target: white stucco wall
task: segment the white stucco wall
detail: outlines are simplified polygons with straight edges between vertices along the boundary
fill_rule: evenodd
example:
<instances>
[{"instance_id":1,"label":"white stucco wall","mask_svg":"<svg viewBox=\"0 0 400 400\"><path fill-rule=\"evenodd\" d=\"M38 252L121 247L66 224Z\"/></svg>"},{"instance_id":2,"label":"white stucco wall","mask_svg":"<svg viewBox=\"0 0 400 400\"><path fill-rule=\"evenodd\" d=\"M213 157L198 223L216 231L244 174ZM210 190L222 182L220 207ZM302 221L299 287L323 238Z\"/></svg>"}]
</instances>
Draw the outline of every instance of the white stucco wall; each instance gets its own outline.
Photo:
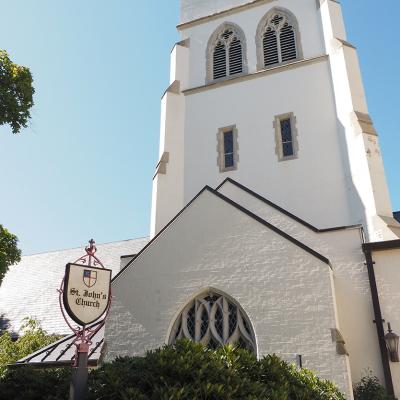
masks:
<instances>
[{"instance_id":1,"label":"white stucco wall","mask_svg":"<svg viewBox=\"0 0 400 400\"><path fill-rule=\"evenodd\" d=\"M328 62L322 58L316 63L304 65L247 81L237 82L227 86L211 88L198 92L185 92L186 89L204 85L206 76L206 53L209 37L220 24L227 21L237 24L245 32L249 73L255 73L257 69L256 44L256 31L260 20L273 7L287 8L298 19L303 57L307 59L323 55L325 51L319 11L314 0L297 1L293 0L282 0L270 2L260 2L256 6L186 27L182 31L182 39L189 39L186 57L173 59L171 70L175 71L180 64L186 78L181 80L181 88L184 94L183 106L166 108L164 98L161 128L161 148L166 137L182 135L180 143L184 142L183 151L175 150L182 153L184 174L182 190L180 176L169 170L166 176L157 176L153 192L153 205L152 234L160 230L176 213L180 205L186 204L206 185L217 186L225 177L230 176L249 186L303 218L322 227L360 223L363 217L354 218L350 211L344 158L338 136L339 130ZM287 162L278 162L273 124L275 116L293 111L297 121L299 149L299 159ZM221 174L217 164L217 143L216 134L219 128L235 124L238 128L239 158L238 171ZM173 128L164 130L167 121L178 121L183 117L178 113L184 113L183 130ZM207 9L209 3L186 2L183 6ZM322 207L308 207L317 198ZM174 202L183 190L183 198Z\"/></svg>"},{"instance_id":2,"label":"white stucco wall","mask_svg":"<svg viewBox=\"0 0 400 400\"><path fill-rule=\"evenodd\" d=\"M145 351L163 345L169 336L169 330L179 310L200 291L210 287L223 291L236 300L248 314L255 331L259 355L277 353L289 361L295 361L296 354L303 354L305 366L314 370L322 377L335 380L344 391L349 392L348 372L346 356L337 356L335 345L332 341L330 329L337 326L333 296L330 267L315 257L212 194L206 191L135 260L132 264L113 284L114 300L106 331L110 358L126 354L141 354Z\"/></svg>"},{"instance_id":3,"label":"white stucco wall","mask_svg":"<svg viewBox=\"0 0 400 400\"><path fill-rule=\"evenodd\" d=\"M350 215L345 176L338 137L338 130L333 96L330 81L329 67L327 61L321 60L314 64L222 87L212 88L204 92L186 95L184 203L188 202L204 185L216 186L227 177L231 177L282 206L302 218L321 227L327 227L357 223ZM276 153L275 131L273 124L275 116L291 112L296 116L299 148L298 159L279 162ZM217 163L217 132L219 128L236 124L238 131L239 157L238 170L227 173L220 173Z\"/></svg>"},{"instance_id":4,"label":"white stucco wall","mask_svg":"<svg viewBox=\"0 0 400 400\"><path fill-rule=\"evenodd\" d=\"M165 166L165 173L156 173L153 179L152 207L150 237L152 237L170 221L184 206L183 198L184 154L183 140L184 140L183 130L184 102L183 96L179 94L166 92L162 100L162 116L160 150L160 160L164 153L168 154L168 161Z\"/></svg>"},{"instance_id":5,"label":"white stucco wall","mask_svg":"<svg viewBox=\"0 0 400 400\"><path fill-rule=\"evenodd\" d=\"M187 84L188 70L188 49L185 44L176 44L171 53L170 83L175 88L166 91L162 97L161 104L159 160L161 160L164 153L167 154L168 161L165 166L165 173L156 173L153 179L152 204L151 210L150 235L152 237L168 223L184 206L184 196L183 192L184 188L184 130L185 108L185 99L183 95L180 91L181 86Z\"/></svg>"},{"instance_id":6,"label":"white stucco wall","mask_svg":"<svg viewBox=\"0 0 400 400\"><path fill-rule=\"evenodd\" d=\"M189 22L190 21L210 15L242 5L251 3L255 0L181 0L181 23Z\"/></svg>"}]
</instances>

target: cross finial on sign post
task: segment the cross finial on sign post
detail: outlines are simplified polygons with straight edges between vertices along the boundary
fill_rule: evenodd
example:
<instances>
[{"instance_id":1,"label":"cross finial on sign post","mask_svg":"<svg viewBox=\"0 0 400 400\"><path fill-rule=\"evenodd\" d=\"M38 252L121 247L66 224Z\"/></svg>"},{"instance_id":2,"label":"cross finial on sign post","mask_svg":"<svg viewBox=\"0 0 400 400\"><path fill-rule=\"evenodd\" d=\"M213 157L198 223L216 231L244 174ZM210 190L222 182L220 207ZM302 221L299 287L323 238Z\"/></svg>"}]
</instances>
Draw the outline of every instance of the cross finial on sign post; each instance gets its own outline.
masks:
<instances>
[{"instance_id":1,"label":"cross finial on sign post","mask_svg":"<svg viewBox=\"0 0 400 400\"><path fill-rule=\"evenodd\" d=\"M85 249L88 256L92 256L96 253L97 249L95 245L95 243L94 239L90 239L89 241L89 245L88 247L87 245Z\"/></svg>"}]
</instances>

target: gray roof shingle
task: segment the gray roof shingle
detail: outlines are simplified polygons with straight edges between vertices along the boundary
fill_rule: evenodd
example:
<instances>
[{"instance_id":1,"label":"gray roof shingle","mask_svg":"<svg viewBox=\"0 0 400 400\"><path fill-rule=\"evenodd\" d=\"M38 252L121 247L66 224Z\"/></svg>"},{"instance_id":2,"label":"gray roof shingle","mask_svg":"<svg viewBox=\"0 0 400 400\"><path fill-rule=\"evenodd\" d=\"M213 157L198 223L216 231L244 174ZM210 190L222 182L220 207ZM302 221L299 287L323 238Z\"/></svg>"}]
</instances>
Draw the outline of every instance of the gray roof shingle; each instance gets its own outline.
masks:
<instances>
[{"instance_id":1,"label":"gray roof shingle","mask_svg":"<svg viewBox=\"0 0 400 400\"><path fill-rule=\"evenodd\" d=\"M42 326L48 333L65 334L71 333L64 321L59 308L59 298L57 290L60 286L63 277L66 264L75 261L80 257L85 254L84 247L31 255L22 257L21 262L9 269L0 288L0 328L9 330L18 333L22 320L26 317L33 317L39 320ZM98 250L96 256L101 260L105 267L113 270L113 276L120 271L120 256L136 254L149 242L148 237L96 245Z\"/></svg>"}]
</instances>

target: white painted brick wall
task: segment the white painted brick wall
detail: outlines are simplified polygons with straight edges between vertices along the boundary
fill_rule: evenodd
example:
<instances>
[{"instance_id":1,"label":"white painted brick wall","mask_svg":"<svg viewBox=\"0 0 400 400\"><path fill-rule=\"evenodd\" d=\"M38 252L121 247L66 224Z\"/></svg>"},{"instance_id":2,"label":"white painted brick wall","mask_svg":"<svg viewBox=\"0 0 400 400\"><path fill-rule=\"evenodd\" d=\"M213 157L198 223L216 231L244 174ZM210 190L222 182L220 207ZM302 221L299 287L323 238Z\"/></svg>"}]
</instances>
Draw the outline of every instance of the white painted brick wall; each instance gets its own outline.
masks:
<instances>
[{"instance_id":1,"label":"white painted brick wall","mask_svg":"<svg viewBox=\"0 0 400 400\"><path fill-rule=\"evenodd\" d=\"M234 298L248 314L256 334L259 356L275 352L293 363L297 354L303 354L305 366L314 370L322 377L335 380L343 390L348 391L346 357L338 356L330 335L330 329L338 326L335 317L329 266L208 192L204 192L172 226L168 229L114 282L113 291L115 299L106 329L106 338L109 350L108 356L143 354L145 350L162 346L167 340L170 328L180 310L201 290L211 287L221 290Z\"/></svg>"},{"instance_id":2,"label":"white painted brick wall","mask_svg":"<svg viewBox=\"0 0 400 400\"><path fill-rule=\"evenodd\" d=\"M383 382L384 380L380 353L375 326L373 322L374 318L370 288L364 254L361 247L361 233L359 229L352 229L321 233L317 233L301 224L288 216L251 195L231 183L227 182L218 190L223 194L251 211L265 220L329 258L333 267L335 288L340 330L346 342L346 347L350 354L350 361L352 378L354 383L358 382L368 368Z\"/></svg>"}]
</instances>

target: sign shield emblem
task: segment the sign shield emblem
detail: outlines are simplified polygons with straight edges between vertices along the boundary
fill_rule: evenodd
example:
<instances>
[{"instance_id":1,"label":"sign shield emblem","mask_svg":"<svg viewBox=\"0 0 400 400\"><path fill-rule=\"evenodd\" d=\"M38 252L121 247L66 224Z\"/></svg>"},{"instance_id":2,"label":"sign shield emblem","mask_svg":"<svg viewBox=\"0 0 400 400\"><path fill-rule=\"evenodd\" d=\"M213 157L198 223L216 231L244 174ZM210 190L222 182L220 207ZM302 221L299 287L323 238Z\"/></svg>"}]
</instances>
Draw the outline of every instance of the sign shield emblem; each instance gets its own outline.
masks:
<instances>
[{"instance_id":1,"label":"sign shield emblem","mask_svg":"<svg viewBox=\"0 0 400 400\"><path fill-rule=\"evenodd\" d=\"M97 271L87 270L89 269L84 269L83 274L83 281L88 288L89 288L93 287L96 283L97 279Z\"/></svg>"},{"instance_id":2,"label":"sign shield emblem","mask_svg":"<svg viewBox=\"0 0 400 400\"><path fill-rule=\"evenodd\" d=\"M74 321L83 326L91 324L101 318L108 309L110 304L111 274L111 270L76 264L67 264L66 269L63 294L63 303L68 314Z\"/></svg>"}]
</instances>

